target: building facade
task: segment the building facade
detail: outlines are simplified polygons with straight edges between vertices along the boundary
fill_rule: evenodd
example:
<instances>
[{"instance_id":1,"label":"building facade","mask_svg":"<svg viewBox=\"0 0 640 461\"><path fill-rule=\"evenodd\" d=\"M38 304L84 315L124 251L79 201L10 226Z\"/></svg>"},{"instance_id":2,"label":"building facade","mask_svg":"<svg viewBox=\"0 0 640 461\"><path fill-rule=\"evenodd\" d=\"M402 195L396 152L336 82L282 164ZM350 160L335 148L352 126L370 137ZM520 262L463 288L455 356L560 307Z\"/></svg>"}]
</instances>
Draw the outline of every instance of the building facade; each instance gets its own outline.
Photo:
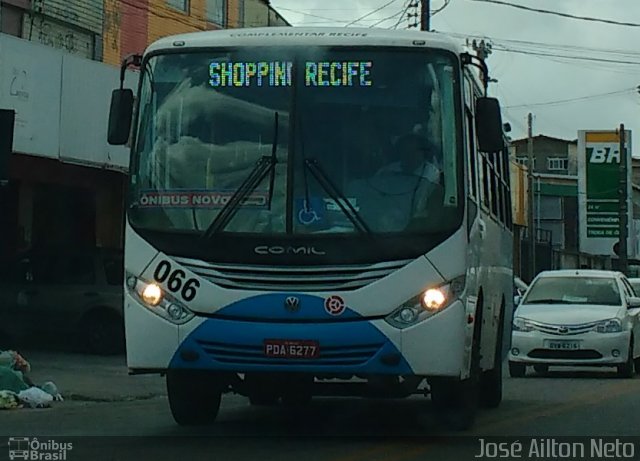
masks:
<instances>
[{"instance_id":1,"label":"building facade","mask_svg":"<svg viewBox=\"0 0 640 461\"><path fill-rule=\"evenodd\" d=\"M141 53L147 45L166 35L224 28L282 26L291 25L270 5L269 0L0 0L0 32L56 48L73 55L118 66L124 57L132 53Z\"/></svg>"},{"instance_id":2,"label":"building facade","mask_svg":"<svg viewBox=\"0 0 640 461\"><path fill-rule=\"evenodd\" d=\"M8 172L2 171L0 180L8 179L8 184L0 186L0 261L26 248L44 246L76 246L121 248L123 241L124 194L129 157L126 148L109 146L105 140L111 91L119 85L119 65L124 55L143 52L147 45L161 37L172 34L229 27L289 25L265 0L0 0L0 108L16 111L13 150L0 164L7 165ZM125 87L135 88L137 74L128 71Z\"/></svg>"},{"instance_id":3,"label":"building facade","mask_svg":"<svg viewBox=\"0 0 640 461\"><path fill-rule=\"evenodd\" d=\"M552 251L550 260L543 265L536 264L538 270L557 268L576 268L583 267L608 269L616 264L610 257L586 255L580 252L580 232L578 190L578 145L577 140L560 139L542 135L533 137L534 179L533 183L534 191L534 216L537 239L542 244L548 241ZM528 138L513 141L510 150L512 160L528 169ZM640 216L640 160L633 159L633 204L635 217ZM632 232L640 228L640 223L635 221L629 226Z\"/></svg>"}]
</instances>

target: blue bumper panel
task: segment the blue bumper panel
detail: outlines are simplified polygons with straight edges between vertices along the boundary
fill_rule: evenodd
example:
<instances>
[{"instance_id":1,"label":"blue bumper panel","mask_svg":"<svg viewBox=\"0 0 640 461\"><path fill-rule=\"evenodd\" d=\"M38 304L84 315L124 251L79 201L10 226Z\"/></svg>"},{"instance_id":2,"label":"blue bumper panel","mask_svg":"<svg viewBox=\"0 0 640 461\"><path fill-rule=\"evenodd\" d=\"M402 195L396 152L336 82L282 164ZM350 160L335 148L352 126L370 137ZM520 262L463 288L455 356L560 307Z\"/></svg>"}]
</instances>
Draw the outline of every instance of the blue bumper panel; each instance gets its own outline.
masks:
<instances>
[{"instance_id":1,"label":"blue bumper panel","mask_svg":"<svg viewBox=\"0 0 640 461\"><path fill-rule=\"evenodd\" d=\"M366 320L358 321L307 324L303 323L266 323L216 319L207 319L183 341L171 361L170 368L212 370L242 372L299 372L337 374L378 374L411 375L412 370L393 343L373 325ZM265 356L264 340L309 340L318 342L320 351L317 358L274 358Z\"/></svg>"},{"instance_id":2,"label":"blue bumper panel","mask_svg":"<svg viewBox=\"0 0 640 461\"><path fill-rule=\"evenodd\" d=\"M322 297L299 293L268 293L242 299L220 309L217 313L224 316L236 318L257 319L282 320L288 321L354 319L362 317L343 303L337 301L338 305L342 304L343 308L333 315L329 313L326 306L331 300L332 296ZM295 310L286 309L286 302L289 297L299 300Z\"/></svg>"}]
</instances>

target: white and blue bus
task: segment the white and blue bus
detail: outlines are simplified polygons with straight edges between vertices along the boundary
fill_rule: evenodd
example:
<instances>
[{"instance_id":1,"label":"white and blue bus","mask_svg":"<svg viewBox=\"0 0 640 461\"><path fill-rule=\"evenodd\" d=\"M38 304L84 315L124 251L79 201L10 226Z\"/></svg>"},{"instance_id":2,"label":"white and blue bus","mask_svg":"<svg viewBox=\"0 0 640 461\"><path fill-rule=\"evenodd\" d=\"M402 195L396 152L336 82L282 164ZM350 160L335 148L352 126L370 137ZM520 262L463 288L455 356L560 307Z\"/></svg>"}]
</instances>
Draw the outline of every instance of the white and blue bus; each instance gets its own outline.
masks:
<instances>
[{"instance_id":1,"label":"white and blue bus","mask_svg":"<svg viewBox=\"0 0 640 461\"><path fill-rule=\"evenodd\" d=\"M304 404L317 394L404 398L415 394L430 395L434 405L455 427L470 427L479 406L496 407L502 399L502 360L513 308L512 235L509 175L499 103L486 95L488 80L486 63L437 33L329 28L267 28L202 32L162 38L140 55L124 60L121 79L130 65L141 69L137 95L122 86L113 92L108 142L132 145L127 208L125 254L126 283L125 316L128 367L132 373L166 374L169 405L177 424L208 424L216 418L222 395L231 391L248 397L252 404Z\"/></svg>"}]
</instances>

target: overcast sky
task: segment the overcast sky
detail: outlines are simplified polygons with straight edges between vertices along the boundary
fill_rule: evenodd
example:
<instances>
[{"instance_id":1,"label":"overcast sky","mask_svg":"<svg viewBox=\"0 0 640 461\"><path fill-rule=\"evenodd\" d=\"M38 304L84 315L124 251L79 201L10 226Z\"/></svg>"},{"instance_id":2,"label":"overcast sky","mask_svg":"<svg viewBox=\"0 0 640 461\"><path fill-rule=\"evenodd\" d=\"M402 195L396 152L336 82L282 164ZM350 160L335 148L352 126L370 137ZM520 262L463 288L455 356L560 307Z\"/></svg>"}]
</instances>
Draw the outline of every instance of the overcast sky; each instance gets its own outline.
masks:
<instances>
[{"instance_id":1,"label":"overcast sky","mask_svg":"<svg viewBox=\"0 0 640 461\"><path fill-rule=\"evenodd\" d=\"M510 7L471 0L450 0L449 6L432 17L432 29L445 33L453 33L462 44L464 37L491 39L495 50L488 60L492 75L499 82L491 84L491 93L501 99L505 119L513 126L512 137L517 138L526 136L526 117L529 112L534 113L534 133L575 140L579 129L615 129L622 123L634 132L635 145L640 146L640 96L635 89L640 83L640 27L613 25L530 12ZM272 5L294 26L342 26L392 0L271 0ZM640 0L505 0L511 3L577 15L640 24ZM392 4L350 27L361 26L369 27L373 23L403 11L408 1L396 0ZM572 59L570 57L585 57L600 60L626 61L626 64ZM397 17L380 23L379 27L392 28L397 22ZM436 10L444 4L445 0L431 0L431 11ZM583 99L565 103L545 104L575 98ZM538 42L546 45L519 43L515 41ZM397 28L407 28L406 20ZM639 147L633 149L636 156L640 151ZM533 53L553 56L539 56Z\"/></svg>"}]
</instances>

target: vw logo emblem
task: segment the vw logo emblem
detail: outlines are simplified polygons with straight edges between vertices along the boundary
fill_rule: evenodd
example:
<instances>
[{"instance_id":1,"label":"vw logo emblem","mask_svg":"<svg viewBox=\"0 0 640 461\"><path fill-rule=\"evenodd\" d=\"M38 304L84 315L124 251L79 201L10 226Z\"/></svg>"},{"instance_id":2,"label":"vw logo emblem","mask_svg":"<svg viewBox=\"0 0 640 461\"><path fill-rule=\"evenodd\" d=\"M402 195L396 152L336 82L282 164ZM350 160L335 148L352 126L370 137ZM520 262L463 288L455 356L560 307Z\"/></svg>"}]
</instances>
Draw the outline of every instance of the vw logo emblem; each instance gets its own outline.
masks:
<instances>
[{"instance_id":1,"label":"vw logo emblem","mask_svg":"<svg viewBox=\"0 0 640 461\"><path fill-rule=\"evenodd\" d=\"M286 310L290 312L296 312L299 310L300 302L299 298L298 298L294 296L290 296L285 299L285 301L284 305Z\"/></svg>"},{"instance_id":2,"label":"vw logo emblem","mask_svg":"<svg viewBox=\"0 0 640 461\"><path fill-rule=\"evenodd\" d=\"M558 330L560 334L567 334L569 331L568 327L564 326L560 326Z\"/></svg>"}]
</instances>

